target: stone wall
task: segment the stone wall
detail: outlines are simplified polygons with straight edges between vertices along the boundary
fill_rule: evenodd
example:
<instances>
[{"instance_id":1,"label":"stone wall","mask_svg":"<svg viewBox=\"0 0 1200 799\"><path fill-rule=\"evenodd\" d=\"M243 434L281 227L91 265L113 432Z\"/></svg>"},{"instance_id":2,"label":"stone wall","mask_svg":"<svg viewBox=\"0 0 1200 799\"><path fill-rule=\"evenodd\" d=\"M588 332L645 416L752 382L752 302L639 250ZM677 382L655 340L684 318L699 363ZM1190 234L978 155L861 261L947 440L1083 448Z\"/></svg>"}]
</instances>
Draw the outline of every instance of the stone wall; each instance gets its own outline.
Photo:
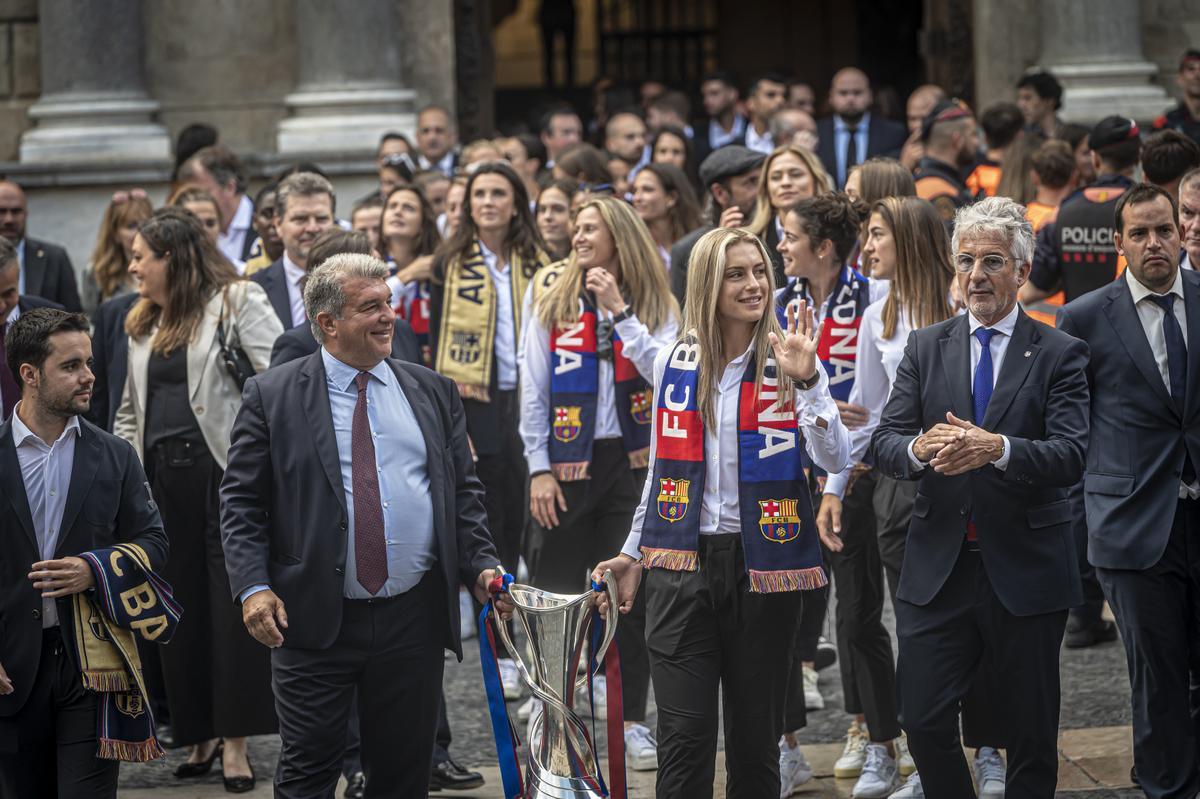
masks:
<instances>
[{"instance_id":1,"label":"stone wall","mask_svg":"<svg viewBox=\"0 0 1200 799\"><path fill-rule=\"evenodd\" d=\"M0 0L0 161L15 159L20 136L28 125L26 110L37 98L41 91L38 53L37 0Z\"/></svg>"}]
</instances>

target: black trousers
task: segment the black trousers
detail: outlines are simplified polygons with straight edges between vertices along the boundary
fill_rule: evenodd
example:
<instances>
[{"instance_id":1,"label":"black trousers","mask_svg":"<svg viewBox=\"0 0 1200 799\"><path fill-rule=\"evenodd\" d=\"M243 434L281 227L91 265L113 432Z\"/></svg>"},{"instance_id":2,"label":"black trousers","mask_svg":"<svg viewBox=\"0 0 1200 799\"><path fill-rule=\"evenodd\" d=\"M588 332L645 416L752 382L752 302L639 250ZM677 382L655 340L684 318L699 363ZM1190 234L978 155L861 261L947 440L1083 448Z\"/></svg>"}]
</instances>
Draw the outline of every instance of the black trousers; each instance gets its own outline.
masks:
<instances>
[{"instance_id":1,"label":"black trousers","mask_svg":"<svg viewBox=\"0 0 1200 799\"><path fill-rule=\"evenodd\" d=\"M783 731L783 712L791 644L802 602L801 592L751 594L739 535L699 536L699 569L693 572L650 569L643 578L647 604L647 641L658 712L658 769L655 795L660 799L703 799L713 794L719 716L718 696L723 702L727 780L726 796L730 799L777 797L780 789L778 740Z\"/></svg>"},{"instance_id":2,"label":"black trousers","mask_svg":"<svg viewBox=\"0 0 1200 799\"><path fill-rule=\"evenodd\" d=\"M1084 603L1080 606L1071 609L1069 616L1071 622L1083 628L1093 627L1100 622L1105 598L1095 569L1088 560L1087 551L1087 530L1082 481L1071 489L1070 498L1075 511L1075 519L1073 523L1073 532L1077 549Z\"/></svg>"},{"instance_id":3,"label":"black trousers","mask_svg":"<svg viewBox=\"0 0 1200 799\"><path fill-rule=\"evenodd\" d=\"M807 727L807 708L804 694L803 665L815 661L818 641L824 628L829 602L830 584L804 592L804 598L793 637L784 710L784 732L794 732ZM830 571L829 553L822 548L823 564L828 575ZM814 507L819 507L819 494L813 493Z\"/></svg>"},{"instance_id":4,"label":"black trousers","mask_svg":"<svg viewBox=\"0 0 1200 799\"><path fill-rule=\"evenodd\" d=\"M519 397L517 391L495 391L491 402L496 405L503 428L496 432L500 442L495 452L480 455L475 465L477 474L485 489L484 503L490 532L502 564L506 570L515 575L521 555L528 508L527 486L528 471L518 430L519 412Z\"/></svg>"},{"instance_id":5,"label":"black trousers","mask_svg":"<svg viewBox=\"0 0 1200 799\"><path fill-rule=\"evenodd\" d=\"M213 738L275 733L277 725L270 689L270 650L253 639L245 629L239 606L232 601L219 530L218 489L222 472L205 445L170 438L147 453L146 465L153 495L159 507L171 549L162 575L171 584L185 614L169 646L160 647L161 667L176 743L181 746L199 743Z\"/></svg>"},{"instance_id":6,"label":"black trousers","mask_svg":"<svg viewBox=\"0 0 1200 799\"><path fill-rule=\"evenodd\" d=\"M64 648L59 627L43 630L40 662L28 700L17 714L0 720L0 799L39 799L56 796L62 799L96 799L116 796L119 763L96 758L98 695L83 688L79 669L72 655Z\"/></svg>"},{"instance_id":7,"label":"black trousers","mask_svg":"<svg viewBox=\"0 0 1200 799\"><path fill-rule=\"evenodd\" d=\"M535 532L537 544L531 571L531 583L540 589L569 594L578 594L588 589L590 570L599 562L618 554L629 532L646 477L646 469L632 469L620 439L595 440L589 479L560 482L568 510L558 512L559 525L553 529L538 528ZM642 722L646 717L650 676L645 637L645 597L639 591L630 613L621 616L616 635L622 673L624 720Z\"/></svg>"},{"instance_id":8,"label":"black trousers","mask_svg":"<svg viewBox=\"0 0 1200 799\"><path fill-rule=\"evenodd\" d=\"M1058 653L1065 629L1067 610L1019 618L1007 611L994 592L979 552L965 545L945 585L928 605L918 606L898 599L896 607L899 654L897 673L902 725L908 734L909 748L922 778L925 795L932 799L961 799L975 796L971 775L960 744L958 722L960 707L976 671L985 662L995 674L1004 674L1003 682L997 682L993 705L1002 710L1002 730L1008 731L1006 799L1048 799L1054 795L1057 778L1057 740L1060 698Z\"/></svg>"},{"instance_id":9,"label":"black trousers","mask_svg":"<svg viewBox=\"0 0 1200 799\"><path fill-rule=\"evenodd\" d=\"M348 779L363 771L361 751L361 739L357 691L350 705L346 749L342 764L342 775ZM433 766L451 760L448 750L452 740L443 692L439 706L433 760Z\"/></svg>"},{"instance_id":10,"label":"black trousers","mask_svg":"<svg viewBox=\"0 0 1200 799\"><path fill-rule=\"evenodd\" d=\"M882 621L885 585L874 506L876 476L873 470L860 475L844 498L842 517L842 551L829 553L837 600L835 612L836 631L844 697L844 709L848 713L865 715L870 740L883 743L899 737L900 729L897 719L895 670L890 636Z\"/></svg>"},{"instance_id":11,"label":"black trousers","mask_svg":"<svg viewBox=\"0 0 1200 799\"><path fill-rule=\"evenodd\" d=\"M415 587L396 597L372 600L343 600L343 623L334 644L324 651L287 648L272 650L273 687L280 724L281 752L275 779L275 797L292 798L332 797L342 766L350 706L357 700L361 734L361 754L367 797L425 797L428 791L443 674L443 624L446 612L441 578L432 570Z\"/></svg>"},{"instance_id":12,"label":"black trousers","mask_svg":"<svg viewBox=\"0 0 1200 799\"><path fill-rule=\"evenodd\" d=\"M1146 570L1097 569L1098 577L1114 613L1125 647L1132 690L1134 760L1142 789L1150 799L1194 797L1200 789L1200 705L1190 691L1189 674L1200 670L1200 537L1200 501L1179 500L1166 549L1158 562Z\"/></svg>"}]
</instances>

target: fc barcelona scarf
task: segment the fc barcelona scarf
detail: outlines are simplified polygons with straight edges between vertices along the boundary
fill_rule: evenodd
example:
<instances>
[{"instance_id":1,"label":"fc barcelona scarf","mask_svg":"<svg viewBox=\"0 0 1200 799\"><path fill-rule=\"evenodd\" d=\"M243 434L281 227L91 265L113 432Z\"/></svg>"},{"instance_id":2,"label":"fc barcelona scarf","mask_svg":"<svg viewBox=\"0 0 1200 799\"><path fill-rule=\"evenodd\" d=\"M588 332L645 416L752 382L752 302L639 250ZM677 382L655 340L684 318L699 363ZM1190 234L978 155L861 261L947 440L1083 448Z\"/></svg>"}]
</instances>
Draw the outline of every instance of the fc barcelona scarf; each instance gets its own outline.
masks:
<instances>
[{"instance_id":1,"label":"fc barcelona scarf","mask_svg":"<svg viewBox=\"0 0 1200 799\"><path fill-rule=\"evenodd\" d=\"M848 266L844 266L826 305L826 311L818 345L818 355L828 375L830 392L835 400L847 401L855 378L857 337L863 314L870 302L869 280ZM807 278L799 278L777 295L776 310L780 323L786 327L787 307L809 298Z\"/></svg>"},{"instance_id":2,"label":"fc barcelona scarf","mask_svg":"<svg viewBox=\"0 0 1200 799\"><path fill-rule=\"evenodd\" d=\"M398 316L408 322L416 337L420 350L423 366L432 367L432 357L430 345L430 284L428 280L422 280L409 285L402 291L395 311Z\"/></svg>"},{"instance_id":3,"label":"fc barcelona scarf","mask_svg":"<svg viewBox=\"0 0 1200 799\"><path fill-rule=\"evenodd\" d=\"M586 479L592 454L597 414L599 386L599 364L596 308L583 300L578 322L556 327L550 333L551 369L550 392L551 436L549 442L549 453L552 469L557 479L567 481ZM630 360L623 355L623 345L614 327L611 331L611 348L614 378L614 401L624 447L632 468L646 467L649 457L651 410L650 386Z\"/></svg>"},{"instance_id":4,"label":"fc barcelona scarf","mask_svg":"<svg viewBox=\"0 0 1200 799\"><path fill-rule=\"evenodd\" d=\"M132 544L119 544L113 547L84 552L81 556L93 572L95 587L94 598L85 593L73 595L73 617L76 649L84 688L100 693L98 721L98 758L131 762L143 762L163 757L164 753L155 736L155 722L148 702L136 640L165 644L171 639L183 611L174 599L170 586L152 571L148 557L142 547Z\"/></svg>"},{"instance_id":5,"label":"fc barcelona scarf","mask_svg":"<svg viewBox=\"0 0 1200 799\"><path fill-rule=\"evenodd\" d=\"M456 382L463 398L489 402L489 391L494 353L497 304L496 291L479 243L475 241L466 258L453 258L447 266L443 305L440 323L438 350L435 355L435 370ZM511 255L509 289L511 293L515 333L520 336L522 303L530 276L549 262L547 256L539 251L532 269L526 274L527 264L515 250Z\"/></svg>"},{"instance_id":6,"label":"fc barcelona scarf","mask_svg":"<svg viewBox=\"0 0 1200 799\"><path fill-rule=\"evenodd\" d=\"M766 364L761 392L756 396L754 358L750 358L740 386L738 413L738 465L741 538L752 593L768 593L819 588L827 583L801 456L805 448L797 421L790 384L780 392L778 371L773 358ZM640 546L645 566L692 572L698 568L701 501L705 491L706 467L703 421L697 404L699 344L685 338L673 348L656 395L655 457L650 494L652 505L645 512Z\"/></svg>"}]
</instances>

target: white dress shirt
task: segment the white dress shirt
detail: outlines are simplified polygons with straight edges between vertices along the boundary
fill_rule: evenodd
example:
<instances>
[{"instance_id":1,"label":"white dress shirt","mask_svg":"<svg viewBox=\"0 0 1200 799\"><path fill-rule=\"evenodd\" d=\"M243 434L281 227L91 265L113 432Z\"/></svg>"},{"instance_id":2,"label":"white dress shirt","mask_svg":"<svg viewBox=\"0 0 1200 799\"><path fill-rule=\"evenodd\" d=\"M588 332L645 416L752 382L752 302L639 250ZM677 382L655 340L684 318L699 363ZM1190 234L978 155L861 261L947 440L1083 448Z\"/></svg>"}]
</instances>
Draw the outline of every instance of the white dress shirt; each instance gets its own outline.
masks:
<instances>
[{"instance_id":1,"label":"white dress shirt","mask_svg":"<svg viewBox=\"0 0 1200 799\"><path fill-rule=\"evenodd\" d=\"M705 489L701 501L700 534L740 533L738 412L742 381L750 349L728 364L716 387L716 424L704 429ZM806 391L795 390L797 417L807 453L817 465L831 473L845 469L849 453L848 436L829 391L828 378L823 368L818 368L818 384ZM631 531L622 549L625 554L640 560L639 546L656 458L655 435L652 431L648 477L632 523ZM655 387L661 382L672 348L663 348L654 363ZM653 422L653 431L657 430L658 416L656 412ZM818 426L817 419L825 420L826 428Z\"/></svg>"},{"instance_id":2,"label":"white dress shirt","mask_svg":"<svg viewBox=\"0 0 1200 799\"><path fill-rule=\"evenodd\" d=\"M11 430L37 540L41 561L54 559L61 532L61 526L72 473L77 439L81 432L77 416L71 416L58 440L48 445L25 425L18 413L21 406L20 401L13 412ZM55 600L42 597L42 628L50 628L59 625Z\"/></svg>"},{"instance_id":3,"label":"white dress shirt","mask_svg":"<svg viewBox=\"0 0 1200 799\"><path fill-rule=\"evenodd\" d=\"M753 125L748 123L745 130L745 145L748 149L768 155L774 150L774 146L773 137L769 129L761 135L757 133Z\"/></svg>"},{"instance_id":4,"label":"white dress shirt","mask_svg":"<svg viewBox=\"0 0 1200 799\"><path fill-rule=\"evenodd\" d=\"M417 162L419 168L423 171L437 171L450 178L454 177L455 158L455 154L454 150L450 150L436 163L430 161L426 156L418 153Z\"/></svg>"},{"instance_id":5,"label":"white dress shirt","mask_svg":"<svg viewBox=\"0 0 1200 799\"><path fill-rule=\"evenodd\" d=\"M291 327L298 326L307 322L307 317L304 304L301 282L307 273L305 269L293 263L285 252L282 258L285 274L292 320Z\"/></svg>"},{"instance_id":6,"label":"white dress shirt","mask_svg":"<svg viewBox=\"0 0 1200 799\"><path fill-rule=\"evenodd\" d=\"M496 302L496 317L494 343L494 354L497 367L498 389L504 391L516 389L518 380L518 344L511 284L511 266L507 263L500 264L498 255L489 250L483 242L479 241L480 250L492 280Z\"/></svg>"},{"instance_id":7,"label":"white dress shirt","mask_svg":"<svg viewBox=\"0 0 1200 799\"><path fill-rule=\"evenodd\" d=\"M729 131L725 131L716 118L710 118L708 126L708 134L710 150L715 150L732 143L740 136L747 126L747 119L739 114L735 114L732 125Z\"/></svg>"},{"instance_id":8,"label":"white dress shirt","mask_svg":"<svg viewBox=\"0 0 1200 799\"><path fill-rule=\"evenodd\" d=\"M551 358L549 333L527 308L522 350L521 415L519 427L530 474L551 470L548 450L550 427L550 382ZM669 348L675 341L678 329L677 319L671 318L653 333L634 315L613 325L622 342L622 351L647 381L653 381L655 360L662 349ZM615 405L614 365L612 359L598 359L598 390L595 435L596 440L621 438L621 431ZM611 312L598 308L598 318L611 319Z\"/></svg>"},{"instance_id":9,"label":"white dress shirt","mask_svg":"<svg viewBox=\"0 0 1200 799\"><path fill-rule=\"evenodd\" d=\"M26 284L25 263L26 241L23 237L15 246L19 265L18 286L18 295L24 295L26 292L25 288Z\"/></svg>"},{"instance_id":10,"label":"white dress shirt","mask_svg":"<svg viewBox=\"0 0 1200 799\"><path fill-rule=\"evenodd\" d=\"M1003 362L1020 310L1020 304L1015 304L1008 314L994 325L990 326L995 333L990 340L989 347L992 358L992 383L994 388L1002 367ZM981 358L982 346L975 334L976 330L985 326L972 314L968 312L969 328L969 339L971 354L971 372L972 380ZM1002 435L1003 449L1002 456L991 464L1000 471L1006 470L1011 454L1011 449L1008 437ZM916 437L909 444L908 452L910 461L915 471L923 470L927 464L921 462L916 456L913 449ZM982 426L982 420L975 420L976 426Z\"/></svg>"},{"instance_id":11,"label":"white dress shirt","mask_svg":"<svg viewBox=\"0 0 1200 799\"><path fill-rule=\"evenodd\" d=\"M1135 308L1155 359L1156 365L1169 394L1170 390L1169 364L1165 339L1162 326L1164 311L1150 298L1154 296L1163 296L1152 291L1139 282L1133 275L1131 270L1125 269L1125 275L1132 297ZM1186 348L1188 341L1188 330L1181 272L1177 272L1175 280L1167 294L1174 294L1178 298L1173 304L1173 312L1180 326ZM1200 498L1200 479L1189 485L1181 481L1179 497L1195 499Z\"/></svg>"},{"instance_id":12,"label":"white dress shirt","mask_svg":"<svg viewBox=\"0 0 1200 799\"><path fill-rule=\"evenodd\" d=\"M218 247L227 258L232 261L240 274L244 272L245 265L242 259L246 238L254 235L251 231L253 219L253 203L247 196L242 195L237 209L226 231L220 233L218 237Z\"/></svg>"}]
</instances>

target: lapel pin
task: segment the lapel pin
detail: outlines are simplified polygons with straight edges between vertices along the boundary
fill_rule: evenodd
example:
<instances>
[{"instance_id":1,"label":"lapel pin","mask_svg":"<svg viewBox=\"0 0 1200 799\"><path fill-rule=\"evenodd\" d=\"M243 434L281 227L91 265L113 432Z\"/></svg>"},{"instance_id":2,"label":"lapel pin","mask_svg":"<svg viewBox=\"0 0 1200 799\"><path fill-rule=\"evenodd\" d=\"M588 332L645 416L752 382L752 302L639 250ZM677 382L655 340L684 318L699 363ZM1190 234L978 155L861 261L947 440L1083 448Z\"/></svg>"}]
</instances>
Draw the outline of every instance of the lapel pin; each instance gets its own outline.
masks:
<instances>
[{"instance_id":1,"label":"lapel pin","mask_svg":"<svg viewBox=\"0 0 1200 799\"><path fill-rule=\"evenodd\" d=\"M1028 358L1031 357L1031 351L1025 351L1024 353L1024 357Z\"/></svg>"}]
</instances>

